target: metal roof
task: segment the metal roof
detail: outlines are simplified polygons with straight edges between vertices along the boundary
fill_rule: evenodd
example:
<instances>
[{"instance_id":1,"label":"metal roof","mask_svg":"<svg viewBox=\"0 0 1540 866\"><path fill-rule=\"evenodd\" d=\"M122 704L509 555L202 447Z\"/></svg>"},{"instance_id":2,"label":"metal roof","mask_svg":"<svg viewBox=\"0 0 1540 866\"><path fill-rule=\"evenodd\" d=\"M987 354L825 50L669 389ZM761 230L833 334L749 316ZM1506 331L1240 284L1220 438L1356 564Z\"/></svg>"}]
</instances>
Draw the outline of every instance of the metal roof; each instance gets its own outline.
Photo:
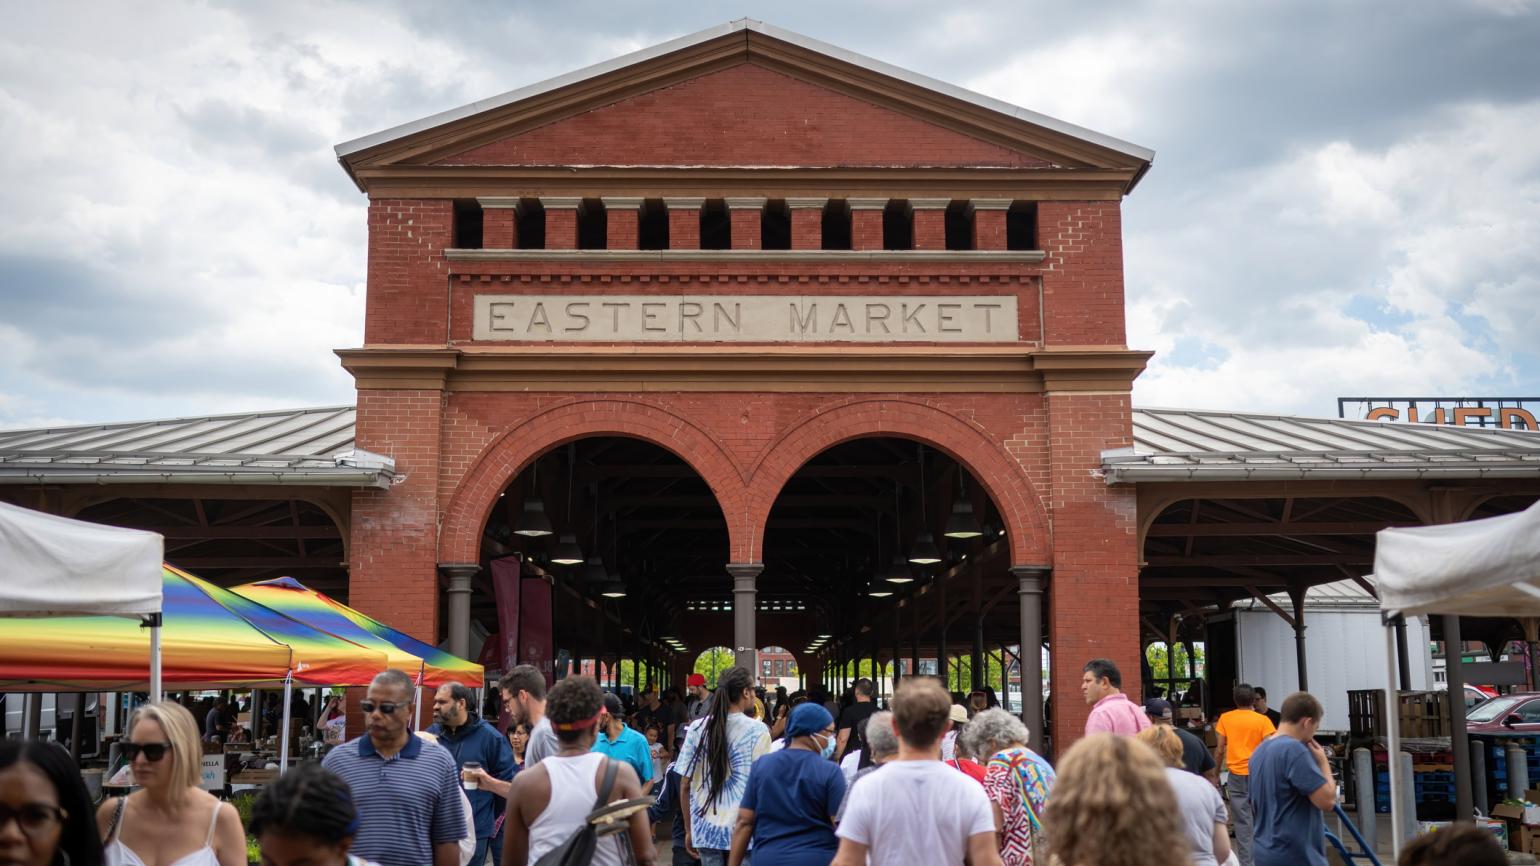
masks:
<instances>
[{"instance_id":1,"label":"metal roof","mask_svg":"<svg viewBox=\"0 0 1540 866\"><path fill-rule=\"evenodd\" d=\"M754 32L917 86L1124 154L1146 162L1152 161L1155 154L1152 150L898 67L800 34L755 20L746 18L712 27L495 96L458 107L336 145L335 150L339 158L411 135L537 96L602 75L735 33Z\"/></svg>"},{"instance_id":2,"label":"metal roof","mask_svg":"<svg viewBox=\"0 0 1540 866\"><path fill-rule=\"evenodd\" d=\"M0 431L0 483L139 483L282 484L388 487L396 477L392 460L354 449L356 409L352 406L327 407L30 430Z\"/></svg>"},{"instance_id":3,"label":"metal roof","mask_svg":"<svg viewBox=\"0 0 1540 866\"><path fill-rule=\"evenodd\" d=\"M1305 592L1305 603L1308 609L1350 609L1365 608L1377 611L1380 606L1377 597L1351 579L1309 586ZM1232 607L1249 610L1267 610L1266 606L1256 598L1250 597L1234 602ZM1287 593L1275 593L1267 596L1272 602L1285 610L1292 610L1292 602ZM1363 578L1371 585L1375 585L1371 575Z\"/></svg>"},{"instance_id":4,"label":"metal roof","mask_svg":"<svg viewBox=\"0 0 1540 866\"><path fill-rule=\"evenodd\" d=\"M1488 428L1171 409L1135 409L1132 416L1134 447L1103 452L1103 468L1107 484L1156 481L1332 479L1379 478L1383 479L1540 477L1540 432Z\"/></svg>"}]
</instances>

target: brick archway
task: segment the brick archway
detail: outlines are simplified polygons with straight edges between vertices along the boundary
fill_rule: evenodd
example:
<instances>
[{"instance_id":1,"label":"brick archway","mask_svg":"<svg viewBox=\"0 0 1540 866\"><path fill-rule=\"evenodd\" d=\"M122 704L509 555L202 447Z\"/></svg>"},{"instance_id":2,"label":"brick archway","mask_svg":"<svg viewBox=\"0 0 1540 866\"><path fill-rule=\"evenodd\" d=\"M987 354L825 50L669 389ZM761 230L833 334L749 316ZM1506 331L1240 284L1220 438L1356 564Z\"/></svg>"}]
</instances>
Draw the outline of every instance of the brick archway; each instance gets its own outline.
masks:
<instances>
[{"instance_id":1,"label":"brick archway","mask_svg":"<svg viewBox=\"0 0 1540 866\"><path fill-rule=\"evenodd\" d=\"M789 428L769 447L752 469L748 490L751 500L744 524L753 545L745 552L754 562L762 559L764 529L774 502L789 479L812 458L831 447L858 438L889 436L914 440L941 450L964 466L991 496L1005 523L1012 562L1044 564L1051 562L1051 543L1048 518L1041 499L1016 462L984 430L945 411L917 401L898 399L861 399L812 415Z\"/></svg>"},{"instance_id":2,"label":"brick archway","mask_svg":"<svg viewBox=\"0 0 1540 866\"><path fill-rule=\"evenodd\" d=\"M485 523L500 493L513 478L541 454L573 440L598 436L620 436L646 441L673 453L700 475L714 495L728 527L731 548L735 553L746 541L746 495L742 471L710 435L685 418L643 401L620 399L570 401L524 419L504 431L475 458L447 507L439 545L441 562L478 562L479 546Z\"/></svg>"}]
</instances>

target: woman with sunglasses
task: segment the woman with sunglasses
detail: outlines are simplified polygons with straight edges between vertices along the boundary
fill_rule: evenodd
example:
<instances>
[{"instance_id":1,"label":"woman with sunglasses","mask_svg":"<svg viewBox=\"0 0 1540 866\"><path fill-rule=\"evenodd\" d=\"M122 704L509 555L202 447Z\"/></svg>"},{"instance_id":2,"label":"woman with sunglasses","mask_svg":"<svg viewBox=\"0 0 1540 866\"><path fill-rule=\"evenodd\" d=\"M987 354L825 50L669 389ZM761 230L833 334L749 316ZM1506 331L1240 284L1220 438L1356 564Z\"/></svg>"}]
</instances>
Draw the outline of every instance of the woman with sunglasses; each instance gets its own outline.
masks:
<instances>
[{"instance_id":1,"label":"woman with sunglasses","mask_svg":"<svg viewBox=\"0 0 1540 866\"><path fill-rule=\"evenodd\" d=\"M130 719L127 736L120 748L130 764L135 785L142 788L126 797L106 800L96 814L108 866L247 866L245 837L238 814L232 805L222 802L200 788L201 750L197 725L191 713L177 703L159 702L142 705Z\"/></svg>"},{"instance_id":2,"label":"woman with sunglasses","mask_svg":"<svg viewBox=\"0 0 1540 866\"><path fill-rule=\"evenodd\" d=\"M93 831L91 801L78 770L65 751L54 745L42 742L0 740L0 862L12 866L52 866L58 862L73 866L100 866L103 862L102 850Z\"/></svg>"}]
</instances>

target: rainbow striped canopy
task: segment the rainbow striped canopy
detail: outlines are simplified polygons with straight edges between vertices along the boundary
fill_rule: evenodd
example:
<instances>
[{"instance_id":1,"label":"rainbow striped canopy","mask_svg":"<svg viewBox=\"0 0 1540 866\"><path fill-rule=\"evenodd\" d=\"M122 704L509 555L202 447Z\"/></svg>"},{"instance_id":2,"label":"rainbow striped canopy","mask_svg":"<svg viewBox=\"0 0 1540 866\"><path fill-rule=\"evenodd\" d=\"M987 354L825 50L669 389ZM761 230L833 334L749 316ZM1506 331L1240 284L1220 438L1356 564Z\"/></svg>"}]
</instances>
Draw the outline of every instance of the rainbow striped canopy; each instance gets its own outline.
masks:
<instances>
[{"instance_id":1,"label":"rainbow striped canopy","mask_svg":"<svg viewBox=\"0 0 1540 866\"><path fill-rule=\"evenodd\" d=\"M162 684L167 688L223 688L281 684L292 669L296 682L315 685L363 685L386 664L383 655L308 627L178 569L163 566ZM0 691L141 690L148 688L149 631L130 618L85 616L8 620L0 633Z\"/></svg>"},{"instance_id":2,"label":"rainbow striped canopy","mask_svg":"<svg viewBox=\"0 0 1540 866\"><path fill-rule=\"evenodd\" d=\"M304 585L290 576L233 587L233 592L253 601L340 638L383 651L391 664L416 678L420 673L422 685L435 688L447 682L456 681L474 688L482 684L485 674L482 665L459 658L397 630Z\"/></svg>"}]
</instances>

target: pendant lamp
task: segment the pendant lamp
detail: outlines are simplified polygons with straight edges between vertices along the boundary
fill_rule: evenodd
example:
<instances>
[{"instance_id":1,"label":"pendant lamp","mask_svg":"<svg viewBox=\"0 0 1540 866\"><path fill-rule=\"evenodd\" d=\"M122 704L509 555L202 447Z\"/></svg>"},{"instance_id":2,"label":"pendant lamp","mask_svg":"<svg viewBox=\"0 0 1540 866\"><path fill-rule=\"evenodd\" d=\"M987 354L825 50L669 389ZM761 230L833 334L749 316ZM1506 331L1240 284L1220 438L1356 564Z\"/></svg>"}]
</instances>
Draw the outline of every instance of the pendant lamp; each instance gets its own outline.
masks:
<instances>
[{"instance_id":1,"label":"pendant lamp","mask_svg":"<svg viewBox=\"0 0 1540 866\"><path fill-rule=\"evenodd\" d=\"M555 531L545 508L545 504L538 494L538 460L532 469L533 475L531 486L532 495L525 500L518 524L514 531L515 534L531 538L549 536Z\"/></svg>"}]
</instances>

